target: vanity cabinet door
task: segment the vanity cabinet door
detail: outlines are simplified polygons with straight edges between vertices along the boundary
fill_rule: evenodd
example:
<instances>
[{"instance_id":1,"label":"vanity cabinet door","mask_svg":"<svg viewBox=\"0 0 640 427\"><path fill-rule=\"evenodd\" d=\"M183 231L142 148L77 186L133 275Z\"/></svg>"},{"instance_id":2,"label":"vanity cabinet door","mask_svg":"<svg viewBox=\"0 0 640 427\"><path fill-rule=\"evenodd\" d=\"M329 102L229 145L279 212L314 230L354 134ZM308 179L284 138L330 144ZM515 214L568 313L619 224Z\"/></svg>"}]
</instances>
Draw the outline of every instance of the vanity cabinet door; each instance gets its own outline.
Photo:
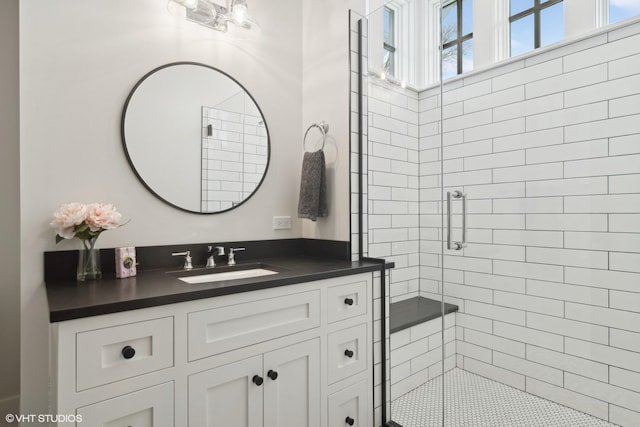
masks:
<instances>
[{"instance_id":1,"label":"vanity cabinet door","mask_svg":"<svg viewBox=\"0 0 640 427\"><path fill-rule=\"evenodd\" d=\"M265 387L264 392L264 427L320 427L320 345L319 338L310 340L264 354Z\"/></svg>"},{"instance_id":2,"label":"vanity cabinet door","mask_svg":"<svg viewBox=\"0 0 640 427\"><path fill-rule=\"evenodd\" d=\"M342 284L328 288L327 295L327 318L329 323L332 323L355 317L366 314L367 310L367 280L352 283Z\"/></svg>"},{"instance_id":3,"label":"vanity cabinet door","mask_svg":"<svg viewBox=\"0 0 640 427\"><path fill-rule=\"evenodd\" d=\"M131 393L77 409L77 415L82 417L82 421L77 423L77 425L112 427L127 427L131 426L142 427L174 427L174 399L173 382L170 382Z\"/></svg>"},{"instance_id":4,"label":"vanity cabinet door","mask_svg":"<svg viewBox=\"0 0 640 427\"><path fill-rule=\"evenodd\" d=\"M145 321L122 324L99 329L79 332L76 336L76 386L79 391L144 374L173 366L174 321L173 316Z\"/></svg>"},{"instance_id":5,"label":"vanity cabinet door","mask_svg":"<svg viewBox=\"0 0 640 427\"><path fill-rule=\"evenodd\" d=\"M368 400L367 396L370 391L367 386L367 381L363 380L356 384L333 394L328 397L328 407L329 419L328 423L329 427L369 427L368 414Z\"/></svg>"},{"instance_id":6,"label":"vanity cabinet door","mask_svg":"<svg viewBox=\"0 0 640 427\"><path fill-rule=\"evenodd\" d=\"M188 385L189 392L188 405L189 427L263 427L263 394L264 384L262 356L260 355L189 376Z\"/></svg>"},{"instance_id":7,"label":"vanity cabinet door","mask_svg":"<svg viewBox=\"0 0 640 427\"><path fill-rule=\"evenodd\" d=\"M361 324L356 326L328 334L328 383L333 384L367 369L367 347L368 342L366 324Z\"/></svg>"}]
</instances>

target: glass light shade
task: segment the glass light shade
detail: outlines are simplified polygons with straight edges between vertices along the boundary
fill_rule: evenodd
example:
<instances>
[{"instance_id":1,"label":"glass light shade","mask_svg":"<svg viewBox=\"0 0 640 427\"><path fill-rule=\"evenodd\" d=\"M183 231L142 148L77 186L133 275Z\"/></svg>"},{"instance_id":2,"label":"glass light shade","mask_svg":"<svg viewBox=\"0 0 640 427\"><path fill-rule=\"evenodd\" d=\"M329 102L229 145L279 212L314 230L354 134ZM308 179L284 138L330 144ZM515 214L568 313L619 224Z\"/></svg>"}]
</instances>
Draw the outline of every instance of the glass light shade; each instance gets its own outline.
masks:
<instances>
[{"instance_id":1,"label":"glass light shade","mask_svg":"<svg viewBox=\"0 0 640 427\"><path fill-rule=\"evenodd\" d=\"M243 25L247 19L248 11L247 7L245 3L241 1L234 1L232 4L231 11L234 22L239 25Z\"/></svg>"},{"instance_id":2,"label":"glass light shade","mask_svg":"<svg viewBox=\"0 0 640 427\"><path fill-rule=\"evenodd\" d=\"M216 19L217 13L215 7L210 3L206 0L196 0L196 6L193 8L187 8L187 19L194 22L201 24L208 24L212 22Z\"/></svg>"}]
</instances>

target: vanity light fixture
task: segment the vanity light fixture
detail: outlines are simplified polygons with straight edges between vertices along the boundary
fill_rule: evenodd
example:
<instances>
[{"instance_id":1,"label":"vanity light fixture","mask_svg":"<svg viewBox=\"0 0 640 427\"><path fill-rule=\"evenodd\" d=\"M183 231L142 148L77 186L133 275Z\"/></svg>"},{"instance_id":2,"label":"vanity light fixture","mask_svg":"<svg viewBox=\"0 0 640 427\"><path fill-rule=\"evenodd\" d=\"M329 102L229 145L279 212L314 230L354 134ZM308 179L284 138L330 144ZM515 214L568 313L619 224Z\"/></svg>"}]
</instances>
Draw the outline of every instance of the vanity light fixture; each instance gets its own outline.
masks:
<instances>
[{"instance_id":1,"label":"vanity light fixture","mask_svg":"<svg viewBox=\"0 0 640 427\"><path fill-rule=\"evenodd\" d=\"M237 25L242 26L247 22L248 13L248 9L246 4L246 0L232 0L230 10L231 8L231 15L234 21Z\"/></svg>"},{"instance_id":2,"label":"vanity light fixture","mask_svg":"<svg viewBox=\"0 0 640 427\"><path fill-rule=\"evenodd\" d=\"M257 23L248 13L247 0L229 0L226 6L219 5L211 0L168 0L168 10L173 14L181 13L188 20L218 31L227 32L228 28L228 21L237 26L248 29L260 26Z\"/></svg>"}]
</instances>

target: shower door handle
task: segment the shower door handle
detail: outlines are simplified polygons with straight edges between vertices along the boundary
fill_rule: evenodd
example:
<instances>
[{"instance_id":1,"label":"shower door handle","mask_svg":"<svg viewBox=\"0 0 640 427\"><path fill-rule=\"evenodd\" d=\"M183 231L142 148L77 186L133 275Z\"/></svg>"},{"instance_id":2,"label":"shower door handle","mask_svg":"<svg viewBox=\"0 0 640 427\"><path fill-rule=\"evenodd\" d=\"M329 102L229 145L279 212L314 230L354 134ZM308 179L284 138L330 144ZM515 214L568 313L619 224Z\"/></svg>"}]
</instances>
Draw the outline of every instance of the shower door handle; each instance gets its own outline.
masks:
<instances>
[{"instance_id":1,"label":"shower door handle","mask_svg":"<svg viewBox=\"0 0 640 427\"><path fill-rule=\"evenodd\" d=\"M467 195L458 190L453 192L447 192L447 249L452 250L461 250L467 246ZM452 242L452 199L462 199L462 241L458 242Z\"/></svg>"}]
</instances>

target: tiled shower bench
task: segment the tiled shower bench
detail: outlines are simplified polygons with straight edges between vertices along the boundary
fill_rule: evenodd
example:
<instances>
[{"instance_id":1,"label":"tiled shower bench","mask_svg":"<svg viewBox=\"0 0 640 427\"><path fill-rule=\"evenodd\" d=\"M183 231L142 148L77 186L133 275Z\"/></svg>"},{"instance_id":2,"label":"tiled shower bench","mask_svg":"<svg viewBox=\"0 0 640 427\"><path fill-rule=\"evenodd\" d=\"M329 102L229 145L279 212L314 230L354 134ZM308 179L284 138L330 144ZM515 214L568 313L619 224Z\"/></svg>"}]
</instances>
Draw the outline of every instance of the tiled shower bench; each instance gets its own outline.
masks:
<instances>
[{"instance_id":1,"label":"tiled shower bench","mask_svg":"<svg viewBox=\"0 0 640 427\"><path fill-rule=\"evenodd\" d=\"M436 377L442 373L442 335L441 302L423 297L415 297L396 302L390 304L391 362L391 399L395 399ZM455 353L455 313L459 308L455 305L445 303L445 349L446 353L445 370L452 369L456 364Z\"/></svg>"}]
</instances>

